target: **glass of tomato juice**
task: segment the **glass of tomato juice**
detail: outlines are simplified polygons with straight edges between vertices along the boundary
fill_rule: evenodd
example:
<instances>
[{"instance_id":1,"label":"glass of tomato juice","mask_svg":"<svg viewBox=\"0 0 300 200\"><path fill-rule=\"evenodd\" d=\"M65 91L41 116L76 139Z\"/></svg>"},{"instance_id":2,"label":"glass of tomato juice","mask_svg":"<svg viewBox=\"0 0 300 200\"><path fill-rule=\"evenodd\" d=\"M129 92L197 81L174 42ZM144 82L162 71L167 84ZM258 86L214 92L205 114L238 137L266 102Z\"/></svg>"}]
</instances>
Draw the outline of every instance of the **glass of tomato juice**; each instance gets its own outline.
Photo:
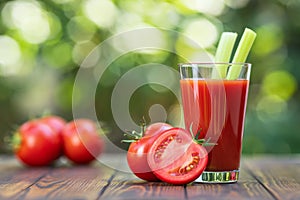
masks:
<instances>
[{"instance_id":1,"label":"glass of tomato juice","mask_svg":"<svg viewBox=\"0 0 300 200\"><path fill-rule=\"evenodd\" d=\"M199 138L208 142L205 146L208 153L208 161L206 169L202 174L195 182L218 183L229 183L236 182L239 177L239 172L245 116L251 67L251 64L247 63L184 63L179 65L181 78L180 83L184 115L185 127L195 135L199 134ZM230 70L235 71L236 76L230 76Z\"/></svg>"}]
</instances>

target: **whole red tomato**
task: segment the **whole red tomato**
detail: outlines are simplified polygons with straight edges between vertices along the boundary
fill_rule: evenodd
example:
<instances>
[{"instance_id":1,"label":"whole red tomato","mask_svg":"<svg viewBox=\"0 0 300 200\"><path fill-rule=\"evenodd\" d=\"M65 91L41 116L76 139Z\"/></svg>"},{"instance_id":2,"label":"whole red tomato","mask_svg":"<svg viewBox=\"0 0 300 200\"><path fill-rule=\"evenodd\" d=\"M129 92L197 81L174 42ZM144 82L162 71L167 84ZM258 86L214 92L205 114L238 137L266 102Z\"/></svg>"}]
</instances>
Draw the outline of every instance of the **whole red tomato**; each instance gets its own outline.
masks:
<instances>
[{"instance_id":1,"label":"whole red tomato","mask_svg":"<svg viewBox=\"0 0 300 200\"><path fill-rule=\"evenodd\" d=\"M76 119L68 123L67 123L62 132L64 144L64 153L67 158L73 162L77 164L85 164L89 163L94 160L101 154L104 148L104 143L98 132L97 128L95 124L92 120L86 119Z\"/></svg>"},{"instance_id":2,"label":"whole red tomato","mask_svg":"<svg viewBox=\"0 0 300 200\"><path fill-rule=\"evenodd\" d=\"M198 144L189 132L184 129L178 128L173 128L164 132L158 137L156 139L148 151L147 158L150 168L157 177L161 180L165 182L177 185L186 184L190 183L196 179L201 175L205 168L207 164L208 158L208 154L206 150L202 145Z\"/></svg>"},{"instance_id":3,"label":"whole red tomato","mask_svg":"<svg viewBox=\"0 0 300 200\"><path fill-rule=\"evenodd\" d=\"M39 119L41 121L47 124L57 132L57 133L62 134L62 131L65 125L66 125L66 121L61 117L53 115L48 115L50 116L45 116Z\"/></svg>"},{"instance_id":4,"label":"whole red tomato","mask_svg":"<svg viewBox=\"0 0 300 200\"><path fill-rule=\"evenodd\" d=\"M153 173L149 166L149 165L147 161L147 156L149 149L153 143L161 133L167 130L172 128L172 126L168 124L164 123L155 123L150 125L145 129L145 130L142 137L138 140L130 144L127 154L127 161L130 168L135 175L140 178L147 181L159 181L159 180Z\"/></svg>"},{"instance_id":5,"label":"whole red tomato","mask_svg":"<svg viewBox=\"0 0 300 200\"><path fill-rule=\"evenodd\" d=\"M57 158L61 155L63 154L63 141L62 132L66 124L66 121L61 117L53 115L49 115L41 118L37 120L39 120L44 123L45 123L51 127L51 128L55 130L55 133L59 135L60 141L60 145L61 147L60 152L61 152L59 156Z\"/></svg>"},{"instance_id":6,"label":"whole red tomato","mask_svg":"<svg viewBox=\"0 0 300 200\"><path fill-rule=\"evenodd\" d=\"M61 139L59 135L60 134L56 134L55 130L45 123L38 120L31 120L21 125L14 137L16 143L14 144L15 146L14 150L17 157L20 160L25 164L31 166L42 166L51 164L56 158L58 158L61 152Z\"/></svg>"}]
</instances>

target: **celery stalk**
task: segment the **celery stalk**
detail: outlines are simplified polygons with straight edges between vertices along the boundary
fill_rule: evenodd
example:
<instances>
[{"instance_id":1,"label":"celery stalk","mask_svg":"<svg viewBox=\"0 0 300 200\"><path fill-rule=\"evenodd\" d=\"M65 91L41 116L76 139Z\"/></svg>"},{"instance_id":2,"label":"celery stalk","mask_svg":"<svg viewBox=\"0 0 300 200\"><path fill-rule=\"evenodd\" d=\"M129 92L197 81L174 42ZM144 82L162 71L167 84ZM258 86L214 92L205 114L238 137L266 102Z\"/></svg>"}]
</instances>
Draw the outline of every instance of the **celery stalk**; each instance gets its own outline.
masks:
<instances>
[{"instance_id":1,"label":"celery stalk","mask_svg":"<svg viewBox=\"0 0 300 200\"><path fill-rule=\"evenodd\" d=\"M232 63L244 63L246 60L252 46L256 37L256 33L250 29L249 28L245 28L244 32L240 41L238 45L237 49L233 58ZM227 75L227 79L232 80L236 79L239 75L241 70L241 66L231 66Z\"/></svg>"},{"instance_id":2,"label":"celery stalk","mask_svg":"<svg viewBox=\"0 0 300 200\"><path fill-rule=\"evenodd\" d=\"M222 63L228 63L230 59L235 42L237 37L237 33L229 32L223 32L220 39L217 49L215 57L215 62ZM213 78L217 78L218 77L222 79L226 77L226 73L227 71L228 65L225 64L220 66L219 67L218 69L214 69L213 72L212 76Z\"/></svg>"}]
</instances>

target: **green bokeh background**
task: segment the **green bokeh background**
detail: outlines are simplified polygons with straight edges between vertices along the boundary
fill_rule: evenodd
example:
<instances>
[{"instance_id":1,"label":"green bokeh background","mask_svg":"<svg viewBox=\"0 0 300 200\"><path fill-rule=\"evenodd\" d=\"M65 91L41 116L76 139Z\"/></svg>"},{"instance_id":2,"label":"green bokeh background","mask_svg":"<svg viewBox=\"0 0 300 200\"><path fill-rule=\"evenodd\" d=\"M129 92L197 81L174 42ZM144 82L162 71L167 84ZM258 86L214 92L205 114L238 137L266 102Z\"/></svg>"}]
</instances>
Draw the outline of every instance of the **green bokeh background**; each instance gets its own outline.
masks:
<instances>
[{"instance_id":1,"label":"green bokeh background","mask_svg":"<svg viewBox=\"0 0 300 200\"><path fill-rule=\"evenodd\" d=\"M241 34L246 26L254 30L258 35L247 61L253 64L245 128L243 152L248 154L263 153L300 153L300 93L299 89L300 75L299 58L300 52L300 0L208 0L204 1L194 0L180 0L176 1L160 0L53 0L44 1L22 0L14 1L0 1L0 140L0 153L10 153L4 138L10 136L18 124L47 112L60 115L68 120L72 119L72 98L73 87L76 74L84 58L98 45L102 42L124 31L147 27L155 27L179 32L202 45L210 55L214 54L218 39L223 31L232 31ZM120 144L123 135L113 119L110 104L110 98L115 84L126 71L143 64L158 63L176 68L181 59L174 53L159 51L150 53L139 51L126 54L114 61L105 72L105 76L100 80L95 98L96 102L95 108L100 121L112 141L126 149L126 144ZM162 86L150 84L139 88L132 96L129 107L133 119L138 123L143 116L149 121L148 112L152 105L159 104L165 108L168 122L175 126L178 125L178 101L172 93ZM167 36L164 41L176 51L191 56L187 59L193 59L193 53L199 50L179 38Z\"/></svg>"}]
</instances>

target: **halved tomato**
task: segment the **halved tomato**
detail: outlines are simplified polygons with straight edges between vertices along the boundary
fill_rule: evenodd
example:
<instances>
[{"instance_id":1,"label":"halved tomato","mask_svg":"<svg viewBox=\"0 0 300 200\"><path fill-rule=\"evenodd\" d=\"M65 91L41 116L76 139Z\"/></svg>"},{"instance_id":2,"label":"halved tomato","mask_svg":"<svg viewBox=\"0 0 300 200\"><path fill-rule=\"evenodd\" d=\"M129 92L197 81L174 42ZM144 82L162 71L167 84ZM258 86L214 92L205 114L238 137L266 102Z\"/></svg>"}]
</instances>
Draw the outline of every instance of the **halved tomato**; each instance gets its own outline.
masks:
<instances>
[{"instance_id":1,"label":"halved tomato","mask_svg":"<svg viewBox=\"0 0 300 200\"><path fill-rule=\"evenodd\" d=\"M187 130L180 128L172 128L162 133L156 140L152 145L147 155L147 160L150 167L156 177L165 182L177 185L187 184L193 181L199 177L202 173L206 167L208 158L207 156L208 154L204 147L199 144L195 142L192 136Z\"/></svg>"}]
</instances>

